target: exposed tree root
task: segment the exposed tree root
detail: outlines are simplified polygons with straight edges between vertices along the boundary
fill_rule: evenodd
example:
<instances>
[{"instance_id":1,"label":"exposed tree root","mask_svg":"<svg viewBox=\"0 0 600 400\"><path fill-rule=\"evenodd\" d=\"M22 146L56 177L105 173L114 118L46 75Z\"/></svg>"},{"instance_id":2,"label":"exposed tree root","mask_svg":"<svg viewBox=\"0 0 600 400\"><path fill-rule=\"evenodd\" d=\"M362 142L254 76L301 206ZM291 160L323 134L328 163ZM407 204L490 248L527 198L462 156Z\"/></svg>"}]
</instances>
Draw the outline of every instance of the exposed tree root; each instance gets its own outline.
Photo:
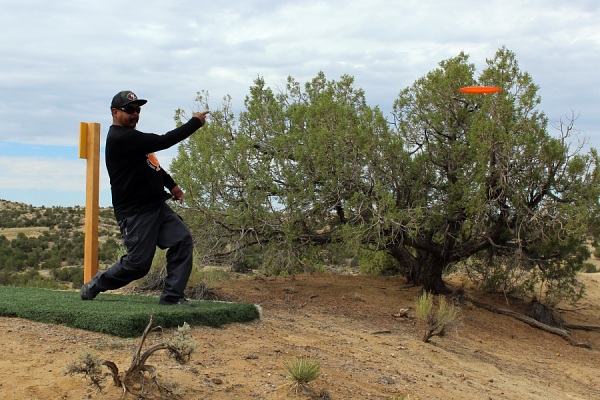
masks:
<instances>
[{"instance_id":1,"label":"exposed tree root","mask_svg":"<svg viewBox=\"0 0 600 400\"><path fill-rule=\"evenodd\" d=\"M469 300L475 305L493 312L509 316L526 323L535 328L560 336L574 346L586 348L591 348L590 344L575 342L571 337L570 333L565 329L557 328L540 322L532 318L516 312L486 304L473 299Z\"/></svg>"},{"instance_id":2,"label":"exposed tree root","mask_svg":"<svg viewBox=\"0 0 600 400\"><path fill-rule=\"evenodd\" d=\"M578 330L589 331L593 331L600 332L600 326L590 325L584 325L574 324L564 323L563 326L567 329Z\"/></svg>"}]
</instances>

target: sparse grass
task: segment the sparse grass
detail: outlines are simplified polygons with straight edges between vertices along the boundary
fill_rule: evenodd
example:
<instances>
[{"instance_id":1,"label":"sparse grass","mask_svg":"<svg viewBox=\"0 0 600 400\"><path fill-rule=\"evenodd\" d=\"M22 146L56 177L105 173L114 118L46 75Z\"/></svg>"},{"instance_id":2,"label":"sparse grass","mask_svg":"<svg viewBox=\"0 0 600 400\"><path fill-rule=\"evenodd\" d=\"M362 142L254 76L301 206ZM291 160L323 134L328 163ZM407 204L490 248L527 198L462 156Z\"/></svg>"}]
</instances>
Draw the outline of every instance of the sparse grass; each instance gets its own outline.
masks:
<instances>
[{"instance_id":1,"label":"sparse grass","mask_svg":"<svg viewBox=\"0 0 600 400\"><path fill-rule=\"evenodd\" d=\"M300 390L305 393L312 395L314 395L313 390L307 385L311 382L319 378L321 371L321 367L319 361L311 359L307 357L298 357L285 363L284 368L287 375L292 381L290 385L290 389L293 389L296 393Z\"/></svg>"},{"instance_id":2,"label":"sparse grass","mask_svg":"<svg viewBox=\"0 0 600 400\"><path fill-rule=\"evenodd\" d=\"M114 338L108 338L102 340L98 343L92 346L98 350L106 349L113 350L118 350L123 349L132 345L131 341L129 340L126 341Z\"/></svg>"},{"instance_id":3,"label":"sparse grass","mask_svg":"<svg viewBox=\"0 0 600 400\"><path fill-rule=\"evenodd\" d=\"M447 301L445 297L439 296L437 308L434 305L433 295L429 292L425 292L416 300L415 307L415 315L426 324L426 331L422 339L424 342L428 342L432 336L443 336L447 328L458 321L459 313L458 309Z\"/></svg>"},{"instance_id":4,"label":"sparse grass","mask_svg":"<svg viewBox=\"0 0 600 400\"><path fill-rule=\"evenodd\" d=\"M205 282L209 283L221 281L227 279L231 276L231 273L224 269L218 268L210 268L206 269L202 269L198 270L197 274L194 278L205 281Z\"/></svg>"},{"instance_id":5,"label":"sparse grass","mask_svg":"<svg viewBox=\"0 0 600 400\"><path fill-rule=\"evenodd\" d=\"M27 237L37 237L41 236L44 232L48 232L50 228L46 227L16 227L12 228L0 228L0 235L5 236L8 240L12 240L17 238L20 232Z\"/></svg>"},{"instance_id":6,"label":"sparse grass","mask_svg":"<svg viewBox=\"0 0 600 400\"><path fill-rule=\"evenodd\" d=\"M188 298L199 300L214 298L213 294L209 287L210 284L216 282L229 278L231 274L227 270L220 268L202 268L194 267L187 285L186 294ZM167 263L166 256L166 250L157 249L150 271L144 277L133 283L138 290L147 291L158 291L162 290L167 273L166 267ZM120 257L119 253L116 258Z\"/></svg>"}]
</instances>

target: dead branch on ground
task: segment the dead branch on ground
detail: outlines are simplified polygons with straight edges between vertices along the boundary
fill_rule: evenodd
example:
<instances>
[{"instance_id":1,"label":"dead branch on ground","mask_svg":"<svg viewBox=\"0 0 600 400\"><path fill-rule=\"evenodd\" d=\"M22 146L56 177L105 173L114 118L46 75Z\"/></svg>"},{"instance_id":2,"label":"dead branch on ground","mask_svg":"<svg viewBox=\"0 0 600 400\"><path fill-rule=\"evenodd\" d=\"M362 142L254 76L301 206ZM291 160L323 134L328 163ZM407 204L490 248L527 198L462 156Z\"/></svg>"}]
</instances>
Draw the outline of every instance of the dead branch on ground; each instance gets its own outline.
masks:
<instances>
[{"instance_id":1,"label":"dead branch on ground","mask_svg":"<svg viewBox=\"0 0 600 400\"><path fill-rule=\"evenodd\" d=\"M83 373L101 390L100 384L101 380L99 369L102 364L109 369L115 386L120 386L123 390L123 397L128 392L139 398L178 398L177 388L162 384L158 381L155 367L146 363L151 355L160 350L167 350L170 356L181 364L185 364L190 358L197 346L190 336L191 328L185 322L183 327L179 327L174 337L143 351L143 346L149 333L154 330L162 330L161 326L153 328L154 315L150 315L150 320L144 331L139 344L136 349L129 368L121 373L114 362L100 359L88 354L83 356L78 363L72 363L67 370L68 374ZM89 364L93 361L93 365Z\"/></svg>"},{"instance_id":2,"label":"dead branch on ground","mask_svg":"<svg viewBox=\"0 0 600 400\"><path fill-rule=\"evenodd\" d=\"M586 348L591 348L590 344L576 342L572 339L570 334L567 330L554 327L544 324L534 319L513 311L483 303L471 298L470 302L477 306L499 314L510 316L516 319L526 323L535 328L560 336L574 346Z\"/></svg>"}]
</instances>

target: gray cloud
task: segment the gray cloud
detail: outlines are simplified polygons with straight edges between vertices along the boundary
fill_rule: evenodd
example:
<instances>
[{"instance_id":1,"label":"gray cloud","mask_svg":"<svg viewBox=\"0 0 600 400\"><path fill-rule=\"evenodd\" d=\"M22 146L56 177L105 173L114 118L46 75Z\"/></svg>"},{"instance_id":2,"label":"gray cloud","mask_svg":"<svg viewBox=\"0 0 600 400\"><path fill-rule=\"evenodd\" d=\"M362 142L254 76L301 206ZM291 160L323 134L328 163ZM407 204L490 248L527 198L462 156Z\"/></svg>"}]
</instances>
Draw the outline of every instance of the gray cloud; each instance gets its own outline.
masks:
<instances>
[{"instance_id":1,"label":"gray cloud","mask_svg":"<svg viewBox=\"0 0 600 400\"><path fill-rule=\"evenodd\" d=\"M557 0L449 1L429 0L387 1L383 0L284 1L267 0L200 3L188 0L166 2L128 1L83 1L0 0L0 32L5 39L0 42L0 140L27 144L76 145L79 121L101 122L104 133L111 121L108 106L111 97L120 90L129 89L148 99L139 126L142 131L162 133L172 129L174 109L191 109L197 90L207 90L216 102L229 93L239 109L255 77L262 76L272 87L282 87L289 74L301 82L311 79L322 69L330 80L345 74L354 75L357 86L364 89L369 102L388 111L399 91L436 67L439 62L465 51L480 70L499 47L505 46L516 53L522 69L531 73L542 94L541 107L552 121L573 112L579 115L576 127L589 137L593 146L600 147L600 118L597 112L600 100L600 76L597 72L600 61L600 2L576 0L567 3Z\"/></svg>"}]
</instances>

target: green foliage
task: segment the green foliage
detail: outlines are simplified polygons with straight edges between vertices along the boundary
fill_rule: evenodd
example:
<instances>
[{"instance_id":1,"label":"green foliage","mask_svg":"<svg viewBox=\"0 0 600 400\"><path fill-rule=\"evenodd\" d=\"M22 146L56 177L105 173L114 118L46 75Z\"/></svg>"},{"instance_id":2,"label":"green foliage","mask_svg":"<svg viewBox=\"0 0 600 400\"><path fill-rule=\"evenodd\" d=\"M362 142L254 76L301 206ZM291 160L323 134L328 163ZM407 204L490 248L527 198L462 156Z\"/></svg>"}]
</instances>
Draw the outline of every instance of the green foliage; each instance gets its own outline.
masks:
<instances>
[{"instance_id":1,"label":"green foliage","mask_svg":"<svg viewBox=\"0 0 600 400\"><path fill-rule=\"evenodd\" d=\"M73 288L78 288L82 286L83 282L84 272L82 267L64 267L62 268L53 270L52 274L55 279L59 281L64 281L71 282Z\"/></svg>"},{"instance_id":2,"label":"green foliage","mask_svg":"<svg viewBox=\"0 0 600 400\"><path fill-rule=\"evenodd\" d=\"M582 260L580 256L588 228L593 223L591 210L596 210L598 205L597 158L594 150L587 155L579 153L580 147L571 152L568 145L572 135L572 120L559 126L557 138L547 133L547 120L544 114L536 110L541 100L530 75L520 71L514 54L502 47L495 55L476 82L472 77L473 68L464 54L439 64L441 68L432 72L401 93L394 107L398 117L398 131L414 151L415 157L423 160L422 169L433 174L421 173L413 184L426 192L427 196L418 195L407 199L413 204L420 204L426 212L413 213L421 230L414 238L436 250L425 252L424 257L442 258L441 266L450 266L449 262L464 261L476 256L487 261L467 265L488 265L495 268L494 273L483 274L498 280L494 285L502 285L502 269L511 272L504 276L524 278L516 283L522 288L532 278L536 286L549 284L556 289L566 289L579 268L571 268ZM462 87L477 84L503 87L501 94L489 96L456 95L455 86L458 82Z\"/></svg>"},{"instance_id":3,"label":"green foliage","mask_svg":"<svg viewBox=\"0 0 600 400\"><path fill-rule=\"evenodd\" d=\"M99 244L98 253L98 259L107 263L112 264L118 258L114 258L115 255L123 245L121 243L111 238L107 238L105 242ZM110 232L109 232L104 233L109 236Z\"/></svg>"},{"instance_id":4,"label":"green foliage","mask_svg":"<svg viewBox=\"0 0 600 400\"><path fill-rule=\"evenodd\" d=\"M261 269L263 265L263 261L261 253L261 247L258 245L253 245L243 250L240 255L234 263L232 269L233 272L244 273L249 273L255 270Z\"/></svg>"},{"instance_id":5,"label":"green foliage","mask_svg":"<svg viewBox=\"0 0 600 400\"><path fill-rule=\"evenodd\" d=\"M360 258L358 263L361 274L374 275L393 275L397 270L397 261L389 253L382 251L369 251L365 250L360 253Z\"/></svg>"},{"instance_id":6,"label":"green foliage","mask_svg":"<svg viewBox=\"0 0 600 400\"><path fill-rule=\"evenodd\" d=\"M210 291L209 284L229 277L230 273L222 268L208 269L204 269L196 262L199 260L195 260L195 264L189 279L186 289L186 296L192 299L210 299L212 292ZM142 278L132 283L137 289L144 291L159 291L163 289L165 279L167 275L167 264L166 255L167 251L157 248L150 271Z\"/></svg>"},{"instance_id":7,"label":"green foliage","mask_svg":"<svg viewBox=\"0 0 600 400\"><path fill-rule=\"evenodd\" d=\"M11 205L8 207L0 207L0 228L46 227L51 228L60 227L60 229L69 229L73 227L83 215L85 211L83 207L66 207L38 208L20 203L11 203L5 202Z\"/></svg>"},{"instance_id":8,"label":"green foliage","mask_svg":"<svg viewBox=\"0 0 600 400\"><path fill-rule=\"evenodd\" d=\"M65 285L55 281L45 276L40 275L37 270L28 270L22 273L16 273L9 271L0 271L0 285L28 287L34 287L54 289L66 289Z\"/></svg>"},{"instance_id":9,"label":"green foliage","mask_svg":"<svg viewBox=\"0 0 600 400\"><path fill-rule=\"evenodd\" d=\"M229 278L231 273L226 270L221 268L200 269L197 266L192 272L186 288L186 295L188 298L200 300L204 299L207 300L217 300L218 298L210 288L215 282L221 281Z\"/></svg>"},{"instance_id":10,"label":"green foliage","mask_svg":"<svg viewBox=\"0 0 600 400\"><path fill-rule=\"evenodd\" d=\"M342 203L329 195L329 189L321 194L323 184L332 189L338 187L340 195L353 192L344 188L349 170L342 160L361 156L357 144L373 143L372 132L363 128L371 124L384 132L386 124L379 111L366 107L363 92L352 87L353 79L345 75L340 82L328 82L322 73L303 92L297 82L289 78L287 93L276 95L259 78L246 101L248 111L241 114L239 128L235 125L227 97L221 110L212 109L212 122L182 145L171 169L175 175L188 189L188 204L192 206L193 214L187 218L200 244L199 251L207 256L207 263L220 261L245 268L248 262L261 267L262 272L277 275L323 270L320 254L324 245L331 245L332 226L339 226L339 219L331 218ZM324 161L339 159L340 171L336 175L337 182L320 181L328 176ZM250 258L247 250L259 246L262 253L260 258ZM358 110L361 114L360 126L356 124L354 113ZM208 101L204 94L199 94L198 103ZM343 136L350 133L354 136L353 141ZM339 229L334 233L339 236L343 231ZM340 101L330 101L335 95Z\"/></svg>"},{"instance_id":11,"label":"green foliage","mask_svg":"<svg viewBox=\"0 0 600 400\"><path fill-rule=\"evenodd\" d=\"M238 119L233 115L230 97L225 97L221 108L211 107L212 122L182 144L170 170L187 190L188 219L204 261L243 265L249 248L260 248L261 271L270 274L288 274L322 269L327 264L320 258L323 254L363 248L387 253L396 259L395 270L428 290L445 294L444 273L460 264L472 275L482 274L489 287L511 290L517 289L543 300L549 295L575 299L579 292L575 278L584 261L585 240L598 224L600 188L599 160L595 148L584 154L582 145L569 146L574 139L573 119L559 122L550 134L546 115L537 109L542 101L532 77L520 69L514 53L502 47L479 73L464 53L439 63L439 67L401 91L393 105L393 121L386 121L379 109L367 106L364 91L355 87L353 78L344 74L338 81L328 80L322 72L303 85L289 77L285 89L275 93L261 77L254 81ZM489 85L502 87L502 92L484 96L458 93L460 86ZM199 109L208 107L208 93L198 93ZM180 123L185 115L179 110L176 116ZM378 270L377 264L364 270Z\"/></svg>"},{"instance_id":12,"label":"green foliage","mask_svg":"<svg viewBox=\"0 0 600 400\"><path fill-rule=\"evenodd\" d=\"M321 374L321 366L319 361L311 359L307 357L297 357L284 364L284 370L289 379L293 380L292 386L296 391L300 388L303 388L309 383L319 378Z\"/></svg>"},{"instance_id":13,"label":"green foliage","mask_svg":"<svg viewBox=\"0 0 600 400\"><path fill-rule=\"evenodd\" d=\"M0 286L0 316L24 318L40 322L57 324L109 334L121 337L137 337L143 332L148 322L148 315L154 313L156 323L164 328L181 326L186 322L191 325L219 326L234 322L246 322L259 318L259 313L255 305L244 303L233 303L202 301L195 302L196 307L160 306L157 297L102 294L92 301L82 301L77 292L48 290L36 288L12 287Z\"/></svg>"},{"instance_id":14,"label":"green foliage","mask_svg":"<svg viewBox=\"0 0 600 400\"><path fill-rule=\"evenodd\" d=\"M78 269L83 265L84 251L84 235L79 228L84 224L84 207L66 207L39 208L18 203L0 202L0 233L15 235L10 240L0 234L0 271L2 284L48 287L63 287L59 282L52 285L48 278L32 275L33 279L24 281L22 273L40 269L49 270L52 276L59 281L69 281L75 286L81 286L83 278ZM111 259L118 244L112 237L119 232L111 209L101 210L100 222L104 228L101 232L98 252L100 260ZM2 274L3 270L9 274Z\"/></svg>"}]
</instances>

